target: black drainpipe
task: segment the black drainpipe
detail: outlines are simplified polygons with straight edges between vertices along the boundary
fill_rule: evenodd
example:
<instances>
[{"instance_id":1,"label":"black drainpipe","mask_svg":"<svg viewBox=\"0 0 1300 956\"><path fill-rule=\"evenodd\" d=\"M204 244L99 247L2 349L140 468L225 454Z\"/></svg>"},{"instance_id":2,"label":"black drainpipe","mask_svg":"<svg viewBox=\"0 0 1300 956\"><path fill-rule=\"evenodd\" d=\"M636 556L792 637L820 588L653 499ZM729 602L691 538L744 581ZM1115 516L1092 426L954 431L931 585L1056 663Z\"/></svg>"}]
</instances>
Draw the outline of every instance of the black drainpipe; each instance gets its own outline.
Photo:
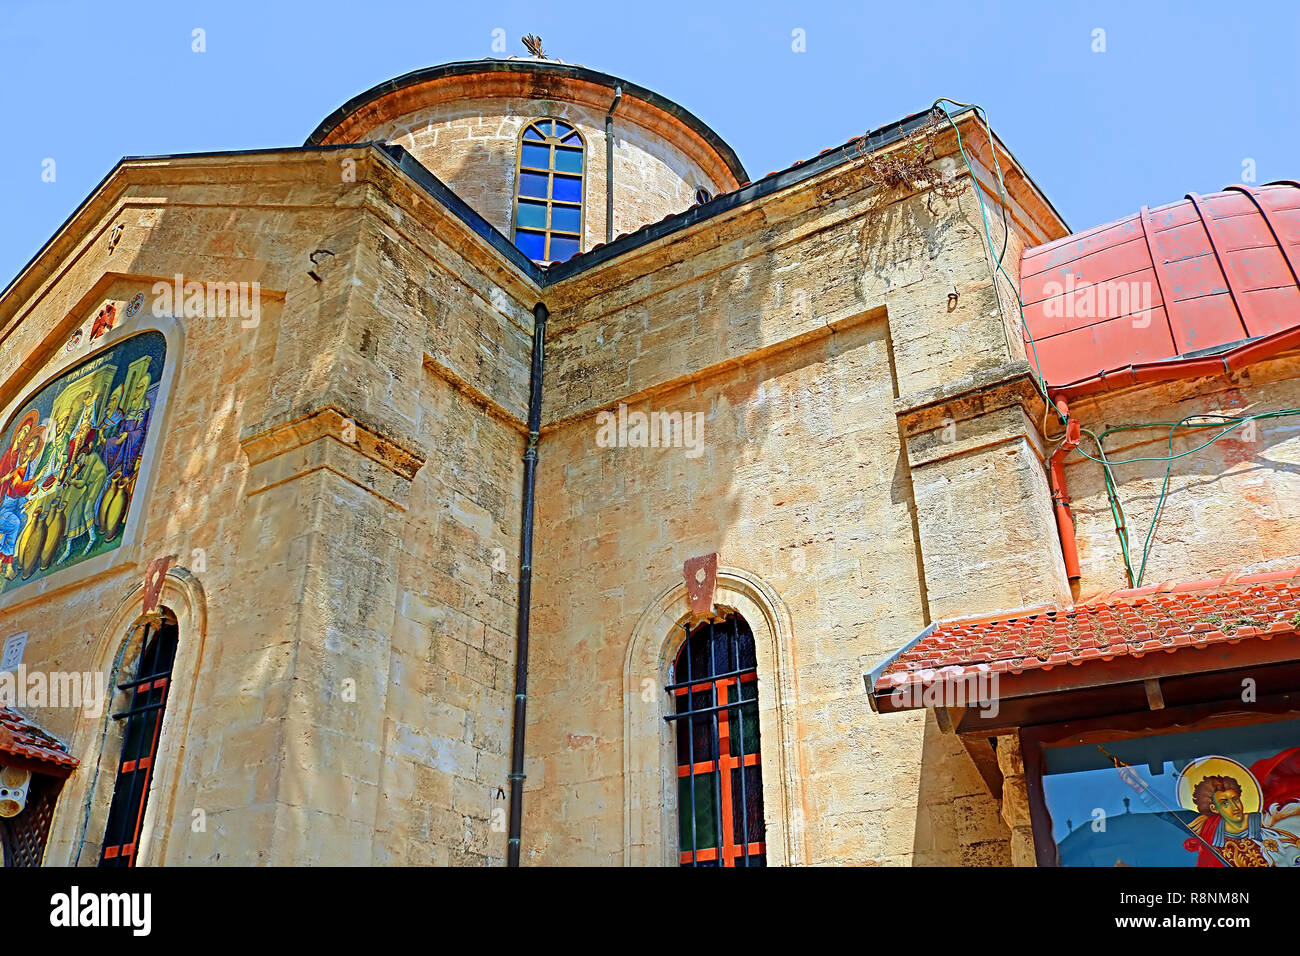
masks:
<instances>
[{"instance_id":1,"label":"black drainpipe","mask_svg":"<svg viewBox=\"0 0 1300 956\"><path fill-rule=\"evenodd\" d=\"M606 244L611 243L614 238L614 225L613 221L614 205L614 158L613 115L619 104L623 93L620 84L616 89L615 97L605 118L607 191L606 200L607 231Z\"/></svg>"},{"instance_id":2,"label":"black drainpipe","mask_svg":"<svg viewBox=\"0 0 1300 956\"><path fill-rule=\"evenodd\" d=\"M520 548L521 552L518 600L514 717L512 739L508 848L507 866L519 867L521 838L527 679L536 468L541 412L545 325L549 314L545 304L535 304L528 418L528 443L523 457L524 469Z\"/></svg>"}]
</instances>

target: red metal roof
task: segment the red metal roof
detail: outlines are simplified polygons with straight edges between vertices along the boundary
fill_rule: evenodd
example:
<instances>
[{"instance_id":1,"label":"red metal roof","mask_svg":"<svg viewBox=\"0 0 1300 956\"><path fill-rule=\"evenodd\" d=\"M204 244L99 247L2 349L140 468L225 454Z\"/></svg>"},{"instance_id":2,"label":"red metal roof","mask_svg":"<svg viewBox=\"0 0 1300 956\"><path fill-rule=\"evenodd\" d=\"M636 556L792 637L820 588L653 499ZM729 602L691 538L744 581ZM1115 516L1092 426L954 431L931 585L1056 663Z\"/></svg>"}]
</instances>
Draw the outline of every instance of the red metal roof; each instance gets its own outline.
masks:
<instances>
[{"instance_id":1,"label":"red metal roof","mask_svg":"<svg viewBox=\"0 0 1300 956\"><path fill-rule=\"evenodd\" d=\"M1207 351L1218 356L1229 344L1265 338L1277 351L1297 345L1292 330L1300 329L1300 182L1286 181L1259 187L1235 186L1205 197L1194 194L1176 202L1026 250L1021 259L1021 292L1027 330L1033 337L1042 374L1054 394L1078 394L1127 384L1223 370L1202 358Z\"/></svg>"},{"instance_id":2,"label":"red metal roof","mask_svg":"<svg viewBox=\"0 0 1300 956\"><path fill-rule=\"evenodd\" d=\"M71 756L63 744L28 720L16 710L0 706L0 763L5 755L27 758L70 770L78 765L77 759Z\"/></svg>"},{"instance_id":3,"label":"red metal roof","mask_svg":"<svg viewBox=\"0 0 1300 956\"><path fill-rule=\"evenodd\" d=\"M1300 633L1300 571L1299 567L1280 571L1114 591L1069 609L1032 611L991 619L967 619L935 624L881 668L872 689L879 696L910 685L921 686L983 674L1015 675L1067 665L1190 648L1201 649L1224 643Z\"/></svg>"}]
</instances>

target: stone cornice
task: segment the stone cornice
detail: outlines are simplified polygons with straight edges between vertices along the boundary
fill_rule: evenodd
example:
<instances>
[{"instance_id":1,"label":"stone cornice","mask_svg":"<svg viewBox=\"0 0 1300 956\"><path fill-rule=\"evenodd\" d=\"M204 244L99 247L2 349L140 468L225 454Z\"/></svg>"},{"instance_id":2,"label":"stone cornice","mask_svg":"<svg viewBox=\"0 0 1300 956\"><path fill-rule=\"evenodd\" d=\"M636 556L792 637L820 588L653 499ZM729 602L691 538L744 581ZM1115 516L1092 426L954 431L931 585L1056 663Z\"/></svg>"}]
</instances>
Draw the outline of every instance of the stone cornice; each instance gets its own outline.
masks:
<instances>
[{"instance_id":1,"label":"stone cornice","mask_svg":"<svg viewBox=\"0 0 1300 956\"><path fill-rule=\"evenodd\" d=\"M539 287L526 262L516 262L493 247L509 240L482 235L492 227L470 221L478 217L428 173L417 178L402 162L375 144L352 145L203 153L153 157L125 157L113 168L0 294L0 344L78 259L93 249L111 224L106 221L128 205L167 205L167 199L124 198L133 187L169 187L230 185L237 189L265 183L284 183L288 168L307 168L306 177L319 180L326 164L331 182L338 182L338 162L351 158L356 160L357 205L367 205L366 183L374 184L442 235L458 234L452 244L460 255L469 258L490 277L526 300L536 297ZM135 270L120 267L111 257L105 260L107 270L129 273ZM232 194L233 205L269 205L258 197L240 204ZM279 202L270 205L301 209L301 203Z\"/></svg>"},{"instance_id":2,"label":"stone cornice","mask_svg":"<svg viewBox=\"0 0 1300 956\"><path fill-rule=\"evenodd\" d=\"M812 208L835 210L841 218L855 218L863 212L849 201L857 193L863 202L875 189L865 170L868 161L902 145L929 121L929 112L920 112L865 136L721 196L704 206L697 206L546 269L545 287L558 314L569 305L668 268L690 272L690 262L702 248L724 245L755 229L747 220L760 215L762 228L770 229ZM1066 226L1039 188L995 135L1009 199L1009 214L1029 236L1054 238L1068 234ZM983 163L991 154L984 128L972 111L953 112L953 117L969 149L978 147L976 179L985 192L995 196L997 189ZM941 168L949 164L958 178L969 177L950 129L944 129L936 141L936 161ZM888 198L891 205L926 191L922 189L894 191Z\"/></svg>"},{"instance_id":3,"label":"stone cornice","mask_svg":"<svg viewBox=\"0 0 1300 956\"><path fill-rule=\"evenodd\" d=\"M941 385L895 399L895 412L906 433L913 433L935 427L945 418L961 420L1014 404L1022 405L1027 412L1041 414L1045 403L1039 390L1032 370L1026 361L1016 361L987 369Z\"/></svg>"},{"instance_id":4,"label":"stone cornice","mask_svg":"<svg viewBox=\"0 0 1300 956\"><path fill-rule=\"evenodd\" d=\"M346 416L335 407L327 406L299 416L285 415L246 427L241 432L240 443L251 464L247 494L252 495L321 469L329 470L405 511L410 483L426 461L426 453L411 436L395 439Z\"/></svg>"}]
</instances>

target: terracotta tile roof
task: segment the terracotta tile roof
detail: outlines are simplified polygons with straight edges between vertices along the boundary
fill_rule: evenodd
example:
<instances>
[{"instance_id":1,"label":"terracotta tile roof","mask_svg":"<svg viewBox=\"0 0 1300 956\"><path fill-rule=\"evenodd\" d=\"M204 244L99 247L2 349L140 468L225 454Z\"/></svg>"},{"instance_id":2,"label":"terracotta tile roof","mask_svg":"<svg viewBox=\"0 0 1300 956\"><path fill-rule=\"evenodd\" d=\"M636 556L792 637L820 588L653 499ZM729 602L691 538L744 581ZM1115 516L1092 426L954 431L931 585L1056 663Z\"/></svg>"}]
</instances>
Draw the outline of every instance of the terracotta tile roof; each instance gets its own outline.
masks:
<instances>
[{"instance_id":1,"label":"terracotta tile roof","mask_svg":"<svg viewBox=\"0 0 1300 956\"><path fill-rule=\"evenodd\" d=\"M972 618L936 623L878 669L872 692L882 694L907 685L923 685L981 674L1017 675L1029 671L1188 648L1199 649L1251 639L1267 640L1277 635L1292 635L1300 631L1300 571L1300 567L1280 571L1160 585L1109 592L1067 609L1033 609L993 618Z\"/></svg>"},{"instance_id":2,"label":"terracotta tile roof","mask_svg":"<svg viewBox=\"0 0 1300 956\"><path fill-rule=\"evenodd\" d=\"M63 744L28 720L16 710L0 706L0 762L5 754L31 759L71 769L78 765L78 761L68 753Z\"/></svg>"}]
</instances>

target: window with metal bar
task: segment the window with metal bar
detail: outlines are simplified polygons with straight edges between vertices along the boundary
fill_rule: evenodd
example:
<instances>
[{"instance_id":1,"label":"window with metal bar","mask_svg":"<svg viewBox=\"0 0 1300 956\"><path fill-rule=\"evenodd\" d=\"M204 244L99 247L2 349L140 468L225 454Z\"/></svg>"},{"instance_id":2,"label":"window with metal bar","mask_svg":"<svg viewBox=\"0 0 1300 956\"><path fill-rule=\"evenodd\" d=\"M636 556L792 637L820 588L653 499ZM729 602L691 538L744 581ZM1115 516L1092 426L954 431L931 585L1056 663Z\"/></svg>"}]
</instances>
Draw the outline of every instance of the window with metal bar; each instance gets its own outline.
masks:
<instances>
[{"instance_id":1,"label":"window with metal bar","mask_svg":"<svg viewBox=\"0 0 1300 956\"><path fill-rule=\"evenodd\" d=\"M524 129L520 142L514 215L514 244L533 260L544 263L565 260L581 251L583 225L584 144L580 133L573 127L558 120L548 118L532 123Z\"/></svg>"},{"instance_id":2,"label":"window with metal bar","mask_svg":"<svg viewBox=\"0 0 1300 956\"><path fill-rule=\"evenodd\" d=\"M112 715L114 720L124 721L122 750L101 854L100 867L131 867L136 865L149 788L159 747L160 734L178 640L178 630L174 617L165 612L162 621L145 623L135 678L116 685L119 690L131 692L127 709Z\"/></svg>"},{"instance_id":3,"label":"window with metal bar","mask_svg":"<svg viewBox=\"0 0 1300 956\"><path fill-rule=\"evenodd\" d=\"M766 866L765 829L762 798L757 666L753 634L743 618L734 613L717 622L707 622L692 629L685 623L686 638L675 660L667 689L674 707L665 719L675 726L679 831L679 861L682 866Z\"/></svg>"}]
</instances>

